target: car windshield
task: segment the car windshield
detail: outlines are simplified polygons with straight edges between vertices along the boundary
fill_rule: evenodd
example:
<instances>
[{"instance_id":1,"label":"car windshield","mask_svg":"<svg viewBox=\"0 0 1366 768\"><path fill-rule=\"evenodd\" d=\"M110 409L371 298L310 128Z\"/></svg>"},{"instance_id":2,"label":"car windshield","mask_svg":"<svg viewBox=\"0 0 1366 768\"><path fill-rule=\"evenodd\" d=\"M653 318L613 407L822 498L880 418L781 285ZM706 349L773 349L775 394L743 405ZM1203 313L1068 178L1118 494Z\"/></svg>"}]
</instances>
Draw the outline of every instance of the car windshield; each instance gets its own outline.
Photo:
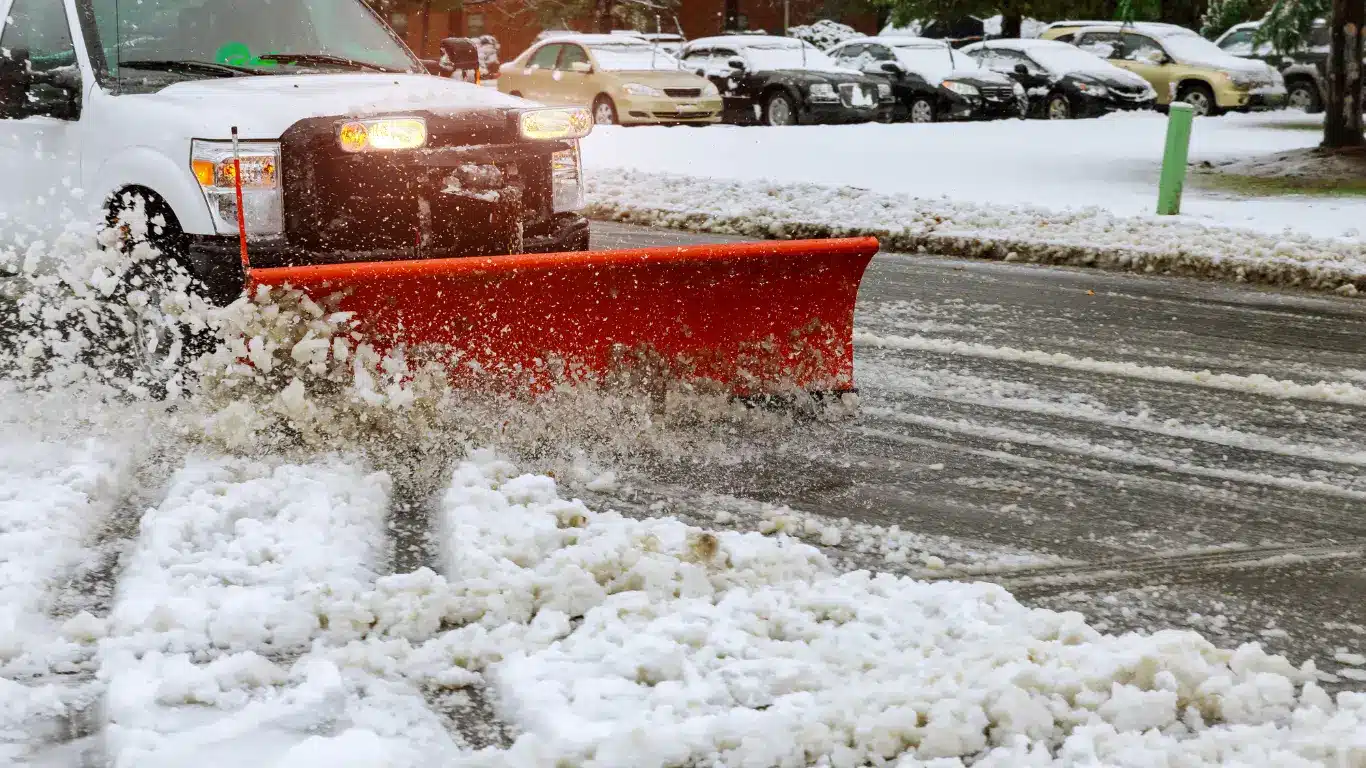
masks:
<instances>
[{"instance_id":1,"label":"car windshield","mask_svg":"<svg viewBox=\"0 0 1366 768\"><path fill-rule=\"evenodd\" d=\"M744 46L744 52L751 65L758 71L783 69L834 70L843 70L830 57L811 44L794 40L789 43L766 43Z\"/></svg>"},{"instance_id":2,"label":"car windshield","mask_svg":"<svg viewBox=\"0 0 1366 768\"><path fill-rule=\"evenodd\" d=\"M421 64L361 0L234 0L230 3L200 0L79 0L91 49L101 61L93 62L102 77L123 80L145 79L152 74L181 78L212 77L213 67L167 67L167 62L226 65L260 73L299 72L341 68L421 72ZM269 60L271 53L298 59L295 63ZM141 66L130 66L138 62L155 63Z\"/></svg>"},{"instance_id":3,"label":"car windshield","mask_svg":"<svg viewBox=\"0 0 1366 768\"><path fill-rule=\"evenodd\" d=\"M1160 41L1170 56L1179 62L1190 64L1199 64L1209 62L1221 62L1232 58L1231 54L1220 48L1212 42L1199 36L1183 35L1163 36Z\"/></svg>"},{"instance_id":4,"label":"car windshield","mask_svg":"<svg viewBox=\"0 0 1366 768\"><path fill-rule=\"evenodd\" d=\"M932 80L946 76L952 71L977 70L981 67L971 56L961 53L954 53L948 46L938 47L930 47L914 45L899 45L892 48L899 63L908 70Z\"/></svg>"},{"instance_id":5,"label":"car windshield","mask_svg":"<svg viewBox=\"0 0 1366 768\"><path fill-rule=\"evenodd\" d=\"M675 70L681 68L680 62L662 47L645 44L613 43L600 43L589 46L599 66L604 70L621 71Z\"/></svg>"},{"instance_id":6,"label":"car windshield","mask_svg":"<svg viewBox=\"0 0 1366 768\"><path fill-rule=\"evenodd\" d=\"M1110 72L1115 68L1096 56L1073 46L1048 47L1030 48L1027 55L1053 74L1064 74L1072 72Z\"/></svg>"}]
</instances>

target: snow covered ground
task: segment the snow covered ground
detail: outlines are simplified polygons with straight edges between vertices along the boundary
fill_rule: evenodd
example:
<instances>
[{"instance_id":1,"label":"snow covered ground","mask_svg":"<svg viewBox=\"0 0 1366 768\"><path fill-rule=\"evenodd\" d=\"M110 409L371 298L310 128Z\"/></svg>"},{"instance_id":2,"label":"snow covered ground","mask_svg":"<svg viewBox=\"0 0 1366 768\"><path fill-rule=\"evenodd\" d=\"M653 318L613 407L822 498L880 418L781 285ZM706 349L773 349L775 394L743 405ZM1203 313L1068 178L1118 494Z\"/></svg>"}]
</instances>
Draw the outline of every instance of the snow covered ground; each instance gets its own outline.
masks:
<instances>
[{"instance_id":1,"label":"snow covered ground","mask_svg":"<svg viewBox=\"0 0 1366 768\"><path fill-rule=\"evenodd\" d=\"M603 171L625 169L726 180L804 183L996 207L1026 206L1057 211L1097 208L1122 217L1151 215L1156 207L1157 181L1165 140L1166 116L1152 113L1113 115L1093 120L1059 121L998 121L962 124L817 126L783 128L714 126L701 130L682 128L598 128L584 143L584 165L590 178ZM1236 199L1225 194L1202 191L1187 182L1181 219L1274 234L1290 231L1321 237L1366 241L1366 199L1319 197ZM1215 162L1315 146L1321 141L1320 131L1290 128L1321 119L1287 111L1252 115L1233 114L1197 121L1191 136L1190 162ZM830 211L836 222L843 212Z\"/></svg>"},{"instance_id":2,"label":"snow covered ground","mask_svg":"<svg viewBox=\"0 0 1366 768\"><path fill-rule=\"evenodd\" d=\"M107 617L71 617L59 628L10 624L0 685L0 750L11 764L61 765L80 747L88 764L154 766L682 765L961 765L960 758L979 757L978 765L1356 765L1366 747L1366 695L1323 693L1312 673L1252 647L1221 651L1194 633L1109 636L1088 627L1080 615L1025 608L996 586L834 571L818 550L785 536L698 529L667 518L634 521L562 496L553 478L523 473L492 453L477 451L452 467L436 509L440 572L385 573L389 478L343 456L303 462L190 457L170 479L161 502L144 512ZM66 546L27 561L47 568L47 586L23 587L25 616L34 619L81 539L67 531L97 529L105 512L97 503L67 503L36 519L20 494L50 476L48 498L101 497L87 471L61 473L71 458L52 453L6 479L2 541L9 552L36 533ZM60 683L61 662L11 667L15 649L54 642L90 649L94 673L80 689ZM451 696L477 692L511 729L482 749L462 732L471 710L442 704ZM44 743L79 707L93 736L57 747Z\"/></svg>"}]
</instances>

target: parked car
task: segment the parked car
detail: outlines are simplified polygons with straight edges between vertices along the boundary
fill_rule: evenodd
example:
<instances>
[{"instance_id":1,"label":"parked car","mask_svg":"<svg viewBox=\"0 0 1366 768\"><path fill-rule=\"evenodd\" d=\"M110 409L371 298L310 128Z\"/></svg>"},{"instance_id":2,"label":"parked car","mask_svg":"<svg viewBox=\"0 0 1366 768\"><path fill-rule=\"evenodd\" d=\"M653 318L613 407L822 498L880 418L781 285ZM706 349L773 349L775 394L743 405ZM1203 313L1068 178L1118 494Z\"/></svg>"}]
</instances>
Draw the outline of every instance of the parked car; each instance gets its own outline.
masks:
<instances>
[{"instance_id":1,"label":"parked car","mask_svg":"<svg viewBox=\"0 0 1366 768\"><path fill-rule=\"evenodd\" d=\"M1032 116L1056 119L1100 116L1114 111L1154 109L1158 94L1145 79L1074 46L1057 41L1030 39L1007 39L973 44L960 51L974 58L985 68L1011 77L1021 84L1029 97L1029 112Z\"/></svg>"},{"instance_id":2,"label":"parked car","mask_svg":"<svg viewBox=\"0 0 1366 768\"><path fill-rule=\"evenodd\" d=\"M892 88L887 82L838 65L827 55L809 43L792 38L763 35L729 35L696 39L683 47L683 66L709 78L723 96L725 121L740 124L762 123L775 126L816 123L849 123L868 122L890 113L893 102Z\"/></svg>"},{"instance_id":3,"label":"parked car","mask_svg":"<svg viewBox=\"0 0 1366 768\"><path fill-rule=\"evenodd\" d=\"M1264 62L1229 55L1213 43L1189 30L1173 31L1169 25L1139 23L1086 26L1074 32L1073 44L1143 77L1157 91L1157 105L1164 107L1177 100L1190 104L1198 115L1217 115L1229 110L1252 111L1283 108L1286 96L1285 83L1280 74Z\"/></svg>"},{"instance_id":4,"label":"parked car","mask_svg":"<svg viewBox=\"0 0 1366 768\"><path fill-rule=\"evenodd\" d=\"M1292 54L1277 54L1269 43L1255 44L1255 35L1261 25L1260 21L1245 22L1233 26L1214 41L1215 45L1231 55L1262 60L1276 68L1284 79L1287 91L1286 103L1288 107L1299 109L1311 114L1323 111L1327 95L1326 67L1329 55L1330 35L1326 20L1318 19L1313 24L1309 38L1299 50Z\"/></svg>"},{"instance_id":5,"label":"parked car","mask_svg":"<svg viewBox=\"0 0 1366 768\"><path fill-rule=\"evenodd\" d=\"M1023 117L1028 103L1024 88L1009 77L981 68L975 59L955 50L947 41L916 37L879 36L852 39L832 47L829 52L837 64L864 72L888 82L895 98L892 119L924 122Z\"/></svg>"},{"instance_id":6,"label":"parked car","mask_svg":"<svg viewBox=\"0 0 1366 768\"><path fill-rule=\"evenodd\" d=\"M576 34L545 39L502 67L498 85L500 91L546 104L590 106L596 124L707 124L719 122L723 103L715 86L706 79L683 69L679 60L650 43L629 36Z\"/></svg>"}]
</instances>

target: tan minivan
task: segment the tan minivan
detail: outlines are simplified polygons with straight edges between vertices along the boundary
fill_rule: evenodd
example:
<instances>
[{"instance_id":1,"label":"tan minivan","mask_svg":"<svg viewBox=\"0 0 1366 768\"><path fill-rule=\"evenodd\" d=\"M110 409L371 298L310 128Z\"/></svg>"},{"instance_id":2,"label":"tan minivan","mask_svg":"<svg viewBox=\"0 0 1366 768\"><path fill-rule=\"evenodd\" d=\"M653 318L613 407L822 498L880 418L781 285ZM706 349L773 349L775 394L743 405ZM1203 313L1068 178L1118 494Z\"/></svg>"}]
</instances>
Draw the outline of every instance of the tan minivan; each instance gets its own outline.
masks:
<instances>
[{"instance_id":1,"label":"tan minivan","mask_svg":"<svg viewBox=\"0 0 1366 768\"><path fill-rule=\"evenodd\" d=\"M1227 111L1247 111L1277 109L1284 106L1286 98L1285 81L1277 71L1261 61L1232 56L1191 30L1169 24L1139 23L1122 25L1091 22L1059 22L1040 33L1041 38L1068 42L1145 78L1157 92L1157 104L1164 107L1175 100L1190 104L1198 115L1217 115Z\"/></svg>"},{"instance_id":2,"label":"tan minivan","mask_svg":"<svg viewBox=\"0 0 1366 768\"><path fill-rule=\"evenodd\" d=\"M664 49L641 39L624 35L579 34L553 37L541 41L501 68L498 86L500 91L550 105L590 106L596 124L709 124L721 121L722 100L714 83L682 68L678 60Z\"/></svg>"}]
</instances>

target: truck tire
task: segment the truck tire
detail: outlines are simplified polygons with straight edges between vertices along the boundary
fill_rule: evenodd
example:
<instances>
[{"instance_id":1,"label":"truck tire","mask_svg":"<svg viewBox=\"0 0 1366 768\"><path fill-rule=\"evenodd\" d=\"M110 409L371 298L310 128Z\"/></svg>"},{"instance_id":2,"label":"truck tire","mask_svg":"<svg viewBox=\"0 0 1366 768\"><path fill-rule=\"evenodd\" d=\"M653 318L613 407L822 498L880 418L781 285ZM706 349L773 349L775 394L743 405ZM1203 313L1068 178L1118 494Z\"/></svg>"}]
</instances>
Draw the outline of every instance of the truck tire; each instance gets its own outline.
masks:
<instances>
[{"instance_id":1,"label":"truck tire","mask_svg":"<svg viewBox=\"0 0 1366 768\"><path fill-rule=\"evenodd\" d=\"M1309 114L1315 114L1323 111L1322 99L1317 84L1311 80L1298 78L1287 83L1287 91L1286 106L1293 109L1298 108Z\"/></svg>"}]
</instances>

